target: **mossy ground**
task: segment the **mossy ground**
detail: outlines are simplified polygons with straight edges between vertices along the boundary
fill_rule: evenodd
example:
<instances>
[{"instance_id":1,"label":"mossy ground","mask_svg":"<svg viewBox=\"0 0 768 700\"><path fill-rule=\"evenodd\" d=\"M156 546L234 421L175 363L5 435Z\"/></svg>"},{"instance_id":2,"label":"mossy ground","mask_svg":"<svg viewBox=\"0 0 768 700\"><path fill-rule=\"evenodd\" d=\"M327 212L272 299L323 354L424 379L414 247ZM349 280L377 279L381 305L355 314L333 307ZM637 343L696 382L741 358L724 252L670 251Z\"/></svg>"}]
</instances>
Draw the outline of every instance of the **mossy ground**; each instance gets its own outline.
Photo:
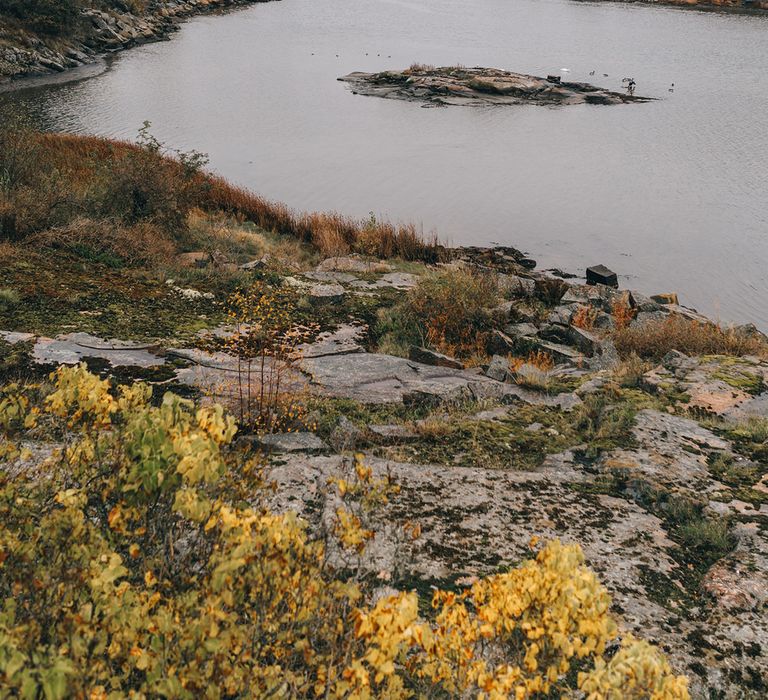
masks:
<instances>
[{"instance_id":1,"label":"mossy ground","mask_svg":"<svg viewBox=\"0 0 768 700\"><path fill-rule=\"evenodd\" d=\"M202 328L214 325L223 319L222 310L211 300L204 298L189 300L173 290L150 271L111 267L98 262L84 260L72 254L59 254L55 265L51 265L49 252L28 251L5 262L0 271L0 286L17 289L21 300L13 307L0 312L0 328L51 336L61 333L83 331L105 338L155 339L174 340L190 339ZM202 291L221 286L212 278Z\"/></svg>"}]
</instances>

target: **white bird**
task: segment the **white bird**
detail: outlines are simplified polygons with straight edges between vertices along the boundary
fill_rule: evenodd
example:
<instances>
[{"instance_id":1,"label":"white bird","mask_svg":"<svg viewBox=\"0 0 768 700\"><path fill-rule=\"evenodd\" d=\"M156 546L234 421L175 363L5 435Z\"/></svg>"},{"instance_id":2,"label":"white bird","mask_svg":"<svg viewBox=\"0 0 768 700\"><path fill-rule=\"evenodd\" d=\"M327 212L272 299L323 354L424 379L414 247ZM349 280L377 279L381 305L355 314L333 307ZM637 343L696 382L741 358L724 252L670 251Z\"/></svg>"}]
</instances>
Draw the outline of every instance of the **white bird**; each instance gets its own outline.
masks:
<instances>
[{"instance_id":1,"label":"white bird","mask_svg":"<svg viewBox=\"0 0 768 700\"><path fill-rule=\"evenodd\" d=\"M570 72L570 69L566 68L560 68L561 72Z\"/></svg>"}]
</instances>

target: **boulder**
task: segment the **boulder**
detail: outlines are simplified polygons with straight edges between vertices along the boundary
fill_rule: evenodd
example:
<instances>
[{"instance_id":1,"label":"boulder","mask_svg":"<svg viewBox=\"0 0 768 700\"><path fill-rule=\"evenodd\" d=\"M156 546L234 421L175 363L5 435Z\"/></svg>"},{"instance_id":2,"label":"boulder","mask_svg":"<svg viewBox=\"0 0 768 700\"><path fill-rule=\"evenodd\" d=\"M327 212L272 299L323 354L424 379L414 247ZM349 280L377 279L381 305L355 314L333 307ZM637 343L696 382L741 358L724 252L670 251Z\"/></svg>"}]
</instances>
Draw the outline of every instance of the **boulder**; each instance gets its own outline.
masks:
<instances>
[{"instance_id":1,"label":"boulder","mask_svg":"<svg viewBox=\"0 0 768 700\"><path fill-rule=\"evenodd\" d=\"M502 294L519 297L526 296L531 296L535 290L535 282L533 279L509 274L502 274L498 276L499 288Z\"/></svg>"},{"instance_id":2,"label":"boulder","mask_svg":"<svg viewBox=\"0 0 768 700\"><path fill-rule=\"evenodd\" d=\"M534 336L538 331L537 327L531 323L524 323L519 323L509 324L504 327L504 333L512 338L517 338L523 336Z\"/></svg>"},{"instance_id":3,"label":"boulder","mask_svg":"<svg viewBox=\"0 0 768 700\"><path fill-rule=\"evenodd\" d=\"M37 365L58 364L75 365L89 357L104 360L114 367L139 367L144 368L157 367L165 363L164 358L154 354L159 348L150 344L143 345L120 340L104 339L82 332L58 335L55 339L47 338L39 338L33 347L32 358Z\"/></svg>"},{"instance_id":4,"label":"boulder","mask_svg":"<svg viewBox=\"0 0 768 700\"><path fill-rule=\"evenodd\" d=\"M515 302L511 301L506 301L491 309L490 310L491 315L495 318L506 322L512 318L515 307Z\"/></svg>"},{"instance_id":5,"label":"boulder","mask_svg":"<svg viewBox=\"0 0 768 700\"><path fill-rule=\"evenodd\" d=\"M357 277L349 273L344 272L326 271L312 271L304 274L303 276L314 281L324 283L349 283L357 280Z\"/></svg>"},{"instance_id":6,"label":"boulder","mask_svg":"<svg viewBox=\"0 0 768 700\"><path fill-rule=\"evenodd\" d=\"M385 445L392 445L415 441L419 439L419 435L409 428L403 425L393 424L389 425L368 425L367 430L372 440L378 444Z\"/></svg>"},{"instance_id":7,"label":"boulder","mask_svg":"<svg viewBox=\"0 0 768 700\"><path fill-rule=\"evenodd\" d=\"M662 305L650 298L635 291L631 291L629 294L629 302L631 307L637 310L638 314L645 312L650 313L662 310Z\"/></svg>"},{"instance_id":8,"label":"boulder","mask_svg":"<svg viewBox=\"0 0 768 700\"><path fill-rule=\"evenodd\" d=\"M383 275L379 281L384 285L392 287L396 289L410 289L416 286L418 282L418 278L415 274L400 272L388 272Z\"/></svg>"},{"instance_id":9,"label":"boulder","mask_svg":"<svg viewBox=\"0 0 768 700\"><path fill-rule=\"evenodd\" d=\"M663 293L661 294L653 295L649 298L653 301L661 305L679 305L678 295L675 293Z\"/></svg>"},{"instance_id":10,"label":"boulder","mask_svg":"<svg viewBox=\"0 0 768 700\"><path fill-rule=\"evenodd\" d=\"M583 354L590 357L596 353L602 341L594 334L584 329L578 327L559 324L550 324L539 330L539 336L545 340L556 343L573 346Z\"/></svg>"},{"instance_id":11,"label":"boulder","mask_svg":"<svg viewBox=\"0 0 768 700\"><path fill-rule=\"evenodd\" d=\"M265 269L271 260L271 256L267 254L261 258L250 261L239 266L241 270L248 271L260 270Z\"/></svg>"},{"instance_id":12,"label":"boulder","mask_svg":"<svg viewBox=\"0 0 768 700\"><path fill-rule=\"evenodd\" d=\"M270 452L275 453L289 453L304 452L315 453L327 451L327 446L316 434L309 432L295 432L291 433L279 433L263 435L255 438L252 442Z\"/></svg>"},{"instance_id":13,"label":"boulder","mask_svg":"<svg viewBox=\"0 0 768 700\"><path fill-rule=\"evenodd\" d=\"M507 380L509 372L509 363L505 356L498 355L494 355L491 360L489 365L485 372L486 376L497 381L503 382Z\"/></svg>"},{"instance_id":14,"label":"boulder","mask_svg":"<svg viewBox=\"0 0 768 700\"><path fill-rule=\"evenodd\" d=\"M580 364L583 360L583 354L569 346L544 340L536 340L534 346L535 350L549 354L556 364Z\"/></svg>"},{"instance_id":15,"label":"boulder","mask_svg":"<svg viewBox=\"0 0 768 700\"><path fill-rule=\"evenodd\" d=\"M327 258L317 265L316 270L322 272L327 271L350 272L356 273L365 272L390 272L392 268L386 263L375 261L367 261L359 258L348 256L335 257Z\"/></svg>"},{"instance_id":16,"label":"boulder","mask_svg":"<svg viewBox=\"0 0 768 700\"><path fill-rule=\"evenodd\" d=\"M752 322L734 327L734 332L745 337L752 338L756 338L763 341L768 341L768 335L759 330Z\"/></svg>"},{"instance_id":17,"label":"boulder","mask_svg":"<svg viewBox=\"0 0 768 700\"><path fill-rule=\"evenodd\" d=\"M582 397L599 392L604 388L609 381L609 376L605 373L598 373L579 386L575 391L578 396Z\"/></svg>"},{"instance_id":18,"label":"boulder","mask_svg":"<svg viewBox=\"0 0 768 700\"><path fill-rule=\"evenodd\" d=\"M500 398L504 386L488 378L469 371L426 365L403 358L380 354L365 353L341 354L302 358L301 365L302 371L312 378L312 382L326 395L352 399L368 404L405 402L413 404L434 404L461 399Z\"/></svg>"},{"instance_id":19,"label":"boulder","mask_svg":"<svg viewBox=\"0 0 768 700\"><path fill-rule=\"evenodd\" d=\"M616 273L612 271L603 265L596 265L586 269L586 281L587 285L595 285L599 284L611 287L618 288L618 279Z\"/></svg>"},{"instance_id":20,"label":"boulder","mask_svg":"<svg viewBox=\"0 0 768 700\"><path fill-rule=\"evenodd\" d=\"M569 326L558 323L548 323L539 330L538 335L543 339L551 342L565 344L569 344Z\"/></svg>"},{"instance_id":21,"label":"boulder","mask_svg":"<svg viewBox=\"0 0 768 700\"><path fill-rule=\"evenodd\" d=\"M453 358L427 348L416 346L411 346L409 352L409 359L423 364L440 367L446 367L456 369L464 369L464 364Z\"/></svg>"},{"instance_id":22,"label":"boulder","mask_svg":"<svg viewBox=\"0 0 768 700\"><path fill-rule=\"evenodd\" d=\"M620 362L620 358L617 350L612 340L602 340L596 347L593 356L588 359L587 364L591 370L607 370L616 368Z\"/></svg>"},{"instance_id":23,"label":"boulder","mask_svg":"<svg viewBox=\"0 0 768 700\"><path fill-rule=\"evenodd\" d=\"M576 309L571 305L559 305L553 309L547 317L546 322L550 324L554 324L569 325L571 322Z\"/></svg>"},{"instance_id":24,"label":"boulder","mask_svg":"<svg viewBox=\"0 0 768 700\"><path fill-rule=\"evenodd\" d=\"M539 315L537 310L531 306L525 306L515 305L510 311L510 320L515 323L529 323L536 324L539 320Z\"/></svg>"},{"instance_id":25,"label":"boulder","mask_svg":"<svg viewBox=\"0 0 768 700\"><path fill-rule=\"evenodd\" d=\"M345 292L344 288L338 284L315 284L309 290L309 299L314 303L332 303L341 301L343 299Z\"/></svg>"},{"instance_id":26,"label":"boulder","mask_svg":"<svg viewBox=\"0 0 768 700\"><path fill-rule=\"evenodd\" d=\"M641 326L645 324L662 321L668 318L668 314L662 311L653 311L649 312L641 311L632 319L632 325Z\"/></svg>"},{"instance_id":27,"label":"boulder","mask_svg":"<svg viewBox=\"0 0 768 700\"><path fill-rule=\"evenodd\" d=\"M568 326L566 335L567 343L575 347L584 354L590 357L594 355L598 352L601 345L601 340L591 332L576 326Z\"/></svg>"},{"instance_id":28,"label":"boulder","mask_svg":"<svg viewBox=\"0 0 768 700\"><path fill-rule=\"evenodd\" d=\"M358 445L364 442L364 433L353 423L345 416L341 416L337 425L332 431L328 441L335 451L341 452L347 450L355 450Z\"/></svg>"},{"instance_id":29,"label":"boulder","mask_svg":"<svg viewBox=\"0 0 768 700\"><path fill-rule=\"evenodd\" d=\"M299 346L299 352L302 358L320 357L330 355L340 355L365 352L362 344L368 327L354 324L343 324L334 331L329 331L322 333L312 342Z\"/></svg>"},{"instance_id":30,"label":"boulder","mask_svg":"<svg viewBox=\"0 0 768 700\"><path fill-rule=\"evenodd\" d=\"M504 333L498 330L493 330L488 338L486 350L490 354L506 355L515 351L516 345L514 340Z\"/></svg>"},{"instance_id":31,"label":"boulder","mask_svg":"<svg viewBox=\"0 0 768 700\"><path fill-rule=\"evenodd\" d=\"M603 311L598 311L594 321L593 328L601 330L613 330L616 326L616 322L613 316Z\"/></svg>"},{"instance_id":32,"label":"boulder","mask_svg":"<svg viewBox=\"0 0 768 700\"><path fill-rule=\"evenodd\" d=\"M619 291L611 287L603 285L571 285L563 296L560 301L561 305L577 304L586 305L590 305L610 314L615 304L619 303L623 303L632 308L631 297L629 291Z\"/></svg>"},{"instance_id":33,"label":"boulder","mask_svg":"<svg viewBox=\"0 0 768 700\"><path fill-rule=\"evenodd\" d=\"M664 368L670 371L683 370L688 371L694 368L697 364L696 358L691 358L687 355L674 349L670 351L662 358L661 363Z\"/></svg>"}]
</instances>

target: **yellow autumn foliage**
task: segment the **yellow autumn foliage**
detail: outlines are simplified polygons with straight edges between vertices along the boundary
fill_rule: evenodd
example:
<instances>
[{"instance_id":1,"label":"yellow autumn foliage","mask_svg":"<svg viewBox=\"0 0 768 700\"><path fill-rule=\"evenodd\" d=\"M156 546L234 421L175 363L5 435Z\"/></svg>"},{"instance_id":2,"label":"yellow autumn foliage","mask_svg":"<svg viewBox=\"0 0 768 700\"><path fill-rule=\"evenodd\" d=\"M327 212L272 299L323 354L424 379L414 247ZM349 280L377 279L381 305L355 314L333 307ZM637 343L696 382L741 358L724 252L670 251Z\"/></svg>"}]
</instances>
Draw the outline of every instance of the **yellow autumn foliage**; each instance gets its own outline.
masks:
<instances>
[{"instance_id":1,"label":"yellow autumn foliage","mask_svg":"<svg viewBox=\"0 0 768 700\"><path fill-rule=\"evenodd\" d=\"M219 407L201 408L170 393L154 406L148 389L139 384L117 390L82 367L57 370L52 393L41 399L39 388L14 387L0 402L0 429L6 440L46 429L64 444L33 477L15 467L13 478L0 467L0 698L104 700L122 698L327 698L356 700L447 697L504 698L568 697L682 700L688 697L686 678L675 676L660 652L647 643L626 637L620 650L609 659L605 646L618 636L606 591L586 565L579 546L550 542L519 567L480 580L464 592L434 591L432 616L420 614L417 593L405 591L378 597L363 572L352 570L344 552L361 553L376 535L368 525L372 513L398 489L388 478L377 478L359 458L349 472L329 484L340 503L329 540L313 535L295 513L275 513L264 505L268 489L259 460L248 460L232 444L237 426Z\"/></svg>"}]
</instances>

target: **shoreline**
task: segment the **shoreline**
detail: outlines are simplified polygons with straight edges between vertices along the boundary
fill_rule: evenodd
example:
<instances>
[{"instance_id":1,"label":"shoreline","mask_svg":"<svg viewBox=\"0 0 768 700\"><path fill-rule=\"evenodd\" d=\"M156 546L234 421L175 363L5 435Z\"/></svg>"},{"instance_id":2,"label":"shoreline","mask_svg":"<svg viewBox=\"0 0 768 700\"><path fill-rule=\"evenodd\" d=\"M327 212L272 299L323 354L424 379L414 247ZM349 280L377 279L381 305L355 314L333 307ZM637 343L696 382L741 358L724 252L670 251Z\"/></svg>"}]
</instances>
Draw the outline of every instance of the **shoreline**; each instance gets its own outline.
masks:
<instances>
[{"instance_id":1,"label":"shoreline","mask_svg":"<svg viewBox=\"0 0 768 700\"><path fill-rule=\"evenodd\" d=\"M71 73L102 63L102 71L106 70L108 57L125 50L146 44L169 40L184 20L200 15L219 13L273 0L181 0L176 5L159 7L154 11L139 16L129 12L83 10L84 27L79 34L60 38L42 36L33 32L0 25L4 38L0 40L0 93L58 82L69 82ZM70 78L76 80L94 76L88 75Z\"/></svg>"},{"instance_id":2,"label":"shoreline","mask_svg":"<svg viewBox=\"0 0 768 700\"><path fill-rule=\"evenodd\" d=\"M719 4L708 2L688 2L684 0L574 0L575 2L600 4L605 3L673 8L704 12L756 16L765 16L768 12L768 4L765 0L755 3L750 3L751 6L743 5Z\"/></svg>"}]
</instances>

